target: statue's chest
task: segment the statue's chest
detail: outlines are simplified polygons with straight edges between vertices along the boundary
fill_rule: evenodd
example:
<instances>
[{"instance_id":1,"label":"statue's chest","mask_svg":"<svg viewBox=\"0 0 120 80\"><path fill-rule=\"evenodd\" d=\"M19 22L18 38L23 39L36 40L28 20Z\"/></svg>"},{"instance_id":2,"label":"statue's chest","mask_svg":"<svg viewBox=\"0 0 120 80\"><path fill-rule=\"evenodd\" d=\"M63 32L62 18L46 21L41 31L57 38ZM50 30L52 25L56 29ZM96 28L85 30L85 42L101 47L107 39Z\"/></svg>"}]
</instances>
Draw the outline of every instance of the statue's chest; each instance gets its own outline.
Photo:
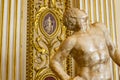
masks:
<instances>
[{"instance_id":1,"label":"statue's chest","mask_svg":"<svg viewBox=\"0 0 120 80\"><path fill-rule=\"evenodd\" d=\"M85 35L78 37L75 47L75 48L79 50L80 49L81 49L86 52L87 51L88 52L92 52L96 50L96 49L99 50L97 49L102 49L107 46L106 45L106 44L104 36L99 34L96 34L92 35L87 35L83 36Z\"/></svg>"},{"instance_id":2,"label":"statue's chest","mask_svg":"<svg viewBox=\"0 0 120 80\"><path fill-rule=\"evenodd\" d=\"M101 36L99 35L95 36L97 35L93 36L85 36L78 38L78 40L76 44L74 49L72 51L72 53L71 53L75 60L80 64L82 65L80 66L84 66L93 65L97 63L105 62L108 58L108 53L106 49L107 49L106 46L104 38Z\"/></svg>"}]
</instances>

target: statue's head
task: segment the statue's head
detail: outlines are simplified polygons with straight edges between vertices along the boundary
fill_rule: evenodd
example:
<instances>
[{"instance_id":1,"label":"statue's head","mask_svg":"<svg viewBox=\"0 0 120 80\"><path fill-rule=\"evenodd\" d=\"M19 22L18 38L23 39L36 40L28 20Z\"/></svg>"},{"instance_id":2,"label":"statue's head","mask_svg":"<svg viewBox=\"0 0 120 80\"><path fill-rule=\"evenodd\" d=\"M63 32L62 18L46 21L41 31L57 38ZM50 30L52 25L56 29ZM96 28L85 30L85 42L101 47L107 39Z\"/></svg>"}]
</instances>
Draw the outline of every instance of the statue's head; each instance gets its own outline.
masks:
<instances>
[{"instance_id":1,"label":"statue's head","mask_svg":"<svg viewBox=\"0 0 120 80\"><path fill-rule=\"evenodd\" d=\"M83 23L87 23L87 19L88 17L86 13L82 10L80 10L77 8L72 8L68 9L64 12L63 17L63 23L69 30L73 30L77 28L77 25L79 25Z\"/></svg>"}]
</instances>

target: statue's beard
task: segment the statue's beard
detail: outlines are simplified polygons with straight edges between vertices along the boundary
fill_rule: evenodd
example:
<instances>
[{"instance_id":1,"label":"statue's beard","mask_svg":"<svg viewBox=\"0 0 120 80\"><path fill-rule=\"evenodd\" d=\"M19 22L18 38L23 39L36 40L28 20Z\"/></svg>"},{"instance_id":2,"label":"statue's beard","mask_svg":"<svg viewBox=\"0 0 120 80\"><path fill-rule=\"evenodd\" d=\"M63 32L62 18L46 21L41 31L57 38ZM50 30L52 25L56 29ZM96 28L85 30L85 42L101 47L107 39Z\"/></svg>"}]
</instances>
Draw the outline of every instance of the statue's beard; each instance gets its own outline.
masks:
<instances>
[{"instance_id":1,"label":"statue's beard","mask_svg":"<svg viewBox=\"0 0 120 80\"><path fill-rule=\"evenodd\" d=\"M80 26L80 30L85 32L87 29L87 23L81 23Z\"/></svg>"}]
</instances>

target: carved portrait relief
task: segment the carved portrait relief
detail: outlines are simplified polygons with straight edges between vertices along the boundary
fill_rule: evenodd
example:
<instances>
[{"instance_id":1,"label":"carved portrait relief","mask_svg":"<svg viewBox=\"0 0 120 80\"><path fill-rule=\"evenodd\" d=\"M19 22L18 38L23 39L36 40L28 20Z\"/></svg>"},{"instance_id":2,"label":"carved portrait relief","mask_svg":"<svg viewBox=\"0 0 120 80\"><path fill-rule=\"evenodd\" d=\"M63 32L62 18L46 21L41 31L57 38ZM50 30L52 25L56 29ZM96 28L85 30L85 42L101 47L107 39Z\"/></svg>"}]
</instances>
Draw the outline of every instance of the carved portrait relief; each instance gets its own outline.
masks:
<instances>
[{"instance_id":1,"label":"carved portrait relief","mask_svg":"<svg viewBox=\"0 0 120 80\"><path fill-rule=\"evenodd\" d=\"M50 13L49 13L46 15L45 16L43 20L43 27L46 33L50 35L51 34L55 31L56 26L56 22L54 16Z\"/></svg>"}]
</instances>

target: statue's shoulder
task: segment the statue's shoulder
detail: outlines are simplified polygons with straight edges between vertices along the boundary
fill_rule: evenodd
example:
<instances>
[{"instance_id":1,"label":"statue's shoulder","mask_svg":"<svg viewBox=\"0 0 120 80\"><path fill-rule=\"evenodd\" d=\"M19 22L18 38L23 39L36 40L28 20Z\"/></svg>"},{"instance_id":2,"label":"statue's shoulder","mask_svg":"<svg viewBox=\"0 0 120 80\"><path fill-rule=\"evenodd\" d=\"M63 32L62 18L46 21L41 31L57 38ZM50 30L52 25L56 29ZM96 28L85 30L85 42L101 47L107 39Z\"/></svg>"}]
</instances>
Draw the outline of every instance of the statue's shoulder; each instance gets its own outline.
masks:
<instances>
[{"instance_id":1,"label":"statue's shoulder","mask_svg":"<svg viewBox=\"0 0 120 80\"><path fill-rule=\"evenodd\" d=\"M92 26L101 30L105 32L107 31L107 28L105 24L104 23L96 22L97 23L93 23Z\"/></svg>"},{"instance_id":2,"label":"statue's shoulder","mask_svg":"<svg viewBox=\"0 0 120 80\"><path fill-rule=\"evenodd\" d=\"M61 44L60 49L71 49L73 46L74 48L74 46L76 43L76 38L74 36L70 36L66 38Z\"/></svg>"},{"instance_id":3,"label":"statue's shoulder","mask_svg":"<svg viewBox=\"0 0 120 80\"><path fill-rule=\"evenodd\" d=\"M70 45L75 43L76 41L76 37L73 35L72 35L68 37L64 40L65 44L70 44Z\"/></svg>"},{"instance_id":4,"label":"statue's shoulder","mask_svg":"<svg viewBox=\"0 0 120 80\"><path fill-rule=\"evenodd\" d=\"M98 22L94 22L96 23L91 24L97 27L106 27L104 23Z\"/></svg>"}]
</instances>

